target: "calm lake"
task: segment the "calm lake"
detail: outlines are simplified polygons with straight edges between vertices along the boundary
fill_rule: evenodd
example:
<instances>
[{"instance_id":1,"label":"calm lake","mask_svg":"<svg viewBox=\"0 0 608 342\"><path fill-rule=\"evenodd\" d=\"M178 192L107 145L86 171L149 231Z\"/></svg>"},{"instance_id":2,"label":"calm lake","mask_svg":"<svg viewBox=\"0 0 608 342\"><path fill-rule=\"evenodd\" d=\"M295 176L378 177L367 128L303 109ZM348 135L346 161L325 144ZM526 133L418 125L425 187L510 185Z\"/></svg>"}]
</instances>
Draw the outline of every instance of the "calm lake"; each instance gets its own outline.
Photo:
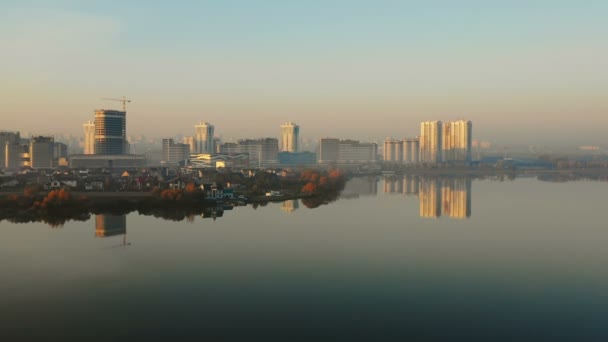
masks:
<instances>
[{"instance_id":1,"label":"calm lake","mask_svg":"<svg viewBox=\"0 0 608 342\"><path fill-rule=\"evenodd\" d=\"M339 200L313 209L298 201L244 207L177 222L132 213L123 217L92 215L88 222L69 222L59 228L40 223L18 224L0 221L0 341L25 340L249 340L315 341L497 340L608 341L608 183L588 181L556 183L527 178L500 181L496 180L385 178L351 179Z\"/></svg>"}]
</instances>

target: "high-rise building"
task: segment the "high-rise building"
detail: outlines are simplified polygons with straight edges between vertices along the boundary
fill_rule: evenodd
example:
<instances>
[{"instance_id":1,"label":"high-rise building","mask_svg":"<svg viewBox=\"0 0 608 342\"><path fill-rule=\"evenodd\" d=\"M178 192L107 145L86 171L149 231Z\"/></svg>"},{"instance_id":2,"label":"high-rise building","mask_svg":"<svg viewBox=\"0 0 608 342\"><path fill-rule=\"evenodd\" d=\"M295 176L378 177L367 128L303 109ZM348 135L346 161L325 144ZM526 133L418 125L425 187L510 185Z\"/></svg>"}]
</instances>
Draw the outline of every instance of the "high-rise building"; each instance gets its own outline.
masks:
<instances>
[{"instance_id":1,"label":"high-rise building","mask_svg":"<svg viewBox=\"0 0 608 342\"><path fill-rule=\"evenodd\" d=\"M66 144L59 142L55 142L54 144L54 148L53 157L55 161L59 161L61 159L67 159L68 155L68 147Z\"/></svg>"},{"instance_id":2,"label":"high-rise building","mask_svg":"<svg viewBox=\"0 0 608 342\"><path fill-rule=\"evenodd\" d=\"M442 157L441 153L442 149L442 121L428 121L421 123L421 132L419 140L419 144L420 154L419 153L420 162L425 163L438 163L442 161Z\"/></svg>"},{"instance_id":3,"label":"high-rise building","mask_svg":"<svg viewBox=\"0 0 608 342\"><path fill-rule=\"evenodd\" d=\"M195 149L197 153L215 153L214 140L214 126L207 122L201 122L195 126Z\"/></svg>"},{"instance_id":4,"label":"high-rise building","mask_svg":"<svg viewBox=\"0 0 608 342\"><path fill-rule=\"evenodd\" d=\"M10 159L10 152L12 148L19 143L20 139L20 132L16 132L0 131L0 168L11 168L9 165L11 164Z\"/></svg>"},{"instance_id":5,"label":"high-rise building","mask_svg":"<svg viewBox=\"0 0 608 342\"><path fill-rule=\"evenodd\" d=\"M298 152L299 146L298 147L299 137L299 126L291 122L281 125L281 152Z\"/></svg>"},{"instance_id":6,"label":"high-rise building","mask_svg":"<svg viewBox=\"0 0 608 342\"><path fill-rule=\"evenodd\" d=\"M129 154L128 146L126 138L126 112L114 110L95 110L95 154L100 155L116 155Z\"/></svg>"},{"instance_id":7,"label":"high-rise building","mask_svg":"<svg viewBox=\"0 0 608 342\"><path fill-rule=\"evenodd\" d=\"M420 153L420 149L419 138L407 138L403 140L403 162L406 164L415 164L421 162L419 157Z\"/></svg>"},{"instance_id":8,"label":"high-rise building","mask_svg":"<svg viewBox=\"0 0 608 342\"><path fill-rule=\"evenodd\" d=\"M95 126L94 122L90 121L84 124L83 123L84 135L84 154L95 154Z\"/></svg>"},{"instance_id":9,"label":"high-rise building","mask_svg":"<svg viewBox=\"0 0 608 342\"><path fill-rule=\"evenodd\" d=\"M52 168L55 166L53 162L54 160L54 147L55 145L53 137L37 136L39 137L33 137L30 141L29 151L30 159L30 166L33 168Z\"/></svg>"},{"instance_id":10,"label":"high-rise building","mask_svg":"<svg viewBox=\"0 0 608 342\"><path fill-rule=\"evenodd\" d=\"M189 147L190 153L196 153L196 147L195 140L193 136L186 136L184 137L183 138L183 143L190 146Z\"/></svg>"},{"instance_id":11,"label":"high-rise building","mask_svg":"<svg viewBox=\"0 0 608 342\"><path fill-rule=\"evenodd\" d=\"M443 161L450 162L470 162L472 157L471 153L472 145L472 121L458 120L460 121L447 122L442 125L442 153Z\"/></svg>"},{"instance_id":12,"label":"high-rise building","mask_svg":"<svg viewBox=\"0 0 608 342\"><path fill-rule=\"evenodd\" d=\"M339 157L339 146L340 140L333 138L322 138L319 142L318 151L317 155L319 163L334 163L338 161Z\"/></svg>"},{"instance_id":13,"label":"high-rise building","mask_svg":"<svg viewBox=\"0 0 608 342\"><path fill-rule=\"evenodd\" d=\"M390 138L386 138L384 142L384 146L383 157L385 162L390 163L399 163L399 164L403 162L403 147L404 149L403 141Z\"/></svg>"},{"instance_id":14,"label":"high-rise building","mask_svg":"<svg viewBox=\"0 0 608 342\"><path fill-rule=\"evenodd\" d=\"M177 164L186 160L190 158L190 146L186 144L179 143L175 143L173 139L162 139L162 144L163 162L171 164Z\"/></svg>"}]
</instances>

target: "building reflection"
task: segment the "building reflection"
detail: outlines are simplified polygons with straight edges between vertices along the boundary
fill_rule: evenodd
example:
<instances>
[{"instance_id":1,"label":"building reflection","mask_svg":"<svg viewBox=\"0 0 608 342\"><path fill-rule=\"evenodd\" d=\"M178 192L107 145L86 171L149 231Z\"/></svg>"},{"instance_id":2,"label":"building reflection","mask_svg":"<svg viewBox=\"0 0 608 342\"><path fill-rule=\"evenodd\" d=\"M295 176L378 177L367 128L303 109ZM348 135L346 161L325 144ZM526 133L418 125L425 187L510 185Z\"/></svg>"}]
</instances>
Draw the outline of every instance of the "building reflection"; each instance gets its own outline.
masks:
<instances>
[{"instance_id":1,"label":"building reflection","mask_svg":"<svg viewBox=\"0 0 608 342\"><path fill-rule=\"evenodd\" d=\"M299 200L295 199L293 200L287 200L282 203L281 210L287 213L292 213L299 208Z\"/></svg>"},{"instance_id":2,"label":"building reflection","mask_svg":"<svg viewBox=\"0 0 608 342\"><path fill-rule=\"evenodd\" d=\"M471 178L465 177L433 177L409 175L401 176L388 176L382 178L382 186L384 193L391 194L404 194L410 196L418 196L419 202L419 211L420 217L427 218L439 218L441 215L456 219L464 219L471 216L471 194L472 182Z\"/></svg>"},{"instance_id":3,"label":"building reflection","mask_svg":"<svg viewBox=\"0 0 608 342\"><path fill-rule=\"evenodd\" d=\"M126 215L119 215L101 214L96 216L95 221L96 223L95 236L101 238L119 235L126 234Z\"/></svg>"},{"instance_id":4,"label":"building reflection","mask_svg":"<svg viewBox=\"0 0 608 342\"><path fill-rule=\"evenodd\" d=\"M371 176L367 177L356 177L349 180L346 184L344 189L341 194L341 198L355 198L359 196L373 196L377 195L378 191L378 178L375 176Z\"/></svg>"},{"instance_id":5,"label":"building reflection","mask_svg":"<svg viewBox=\"0 0 608 342\"><path fill-rule=\"evenodd\" d=\"M427 218L437 218L441 216L441 183L439 179L433 178L421 178L419 184L419 201L420 205L419 209L420 213L420 217Z\"/></svg>"},{"instance_id":6,"label":"building reflection","mask_svg":"<svg viewBox=\"0 0 608 342\"><path fill-rule=\"evenodd\" d=\"M441 178L421 178L419 184L420 217L429 218L437 218L442 215L456 219L463 219L471 217L471 195L472 181L470 178L458 177L445 177Z\"/></svg>"}]
</instances>

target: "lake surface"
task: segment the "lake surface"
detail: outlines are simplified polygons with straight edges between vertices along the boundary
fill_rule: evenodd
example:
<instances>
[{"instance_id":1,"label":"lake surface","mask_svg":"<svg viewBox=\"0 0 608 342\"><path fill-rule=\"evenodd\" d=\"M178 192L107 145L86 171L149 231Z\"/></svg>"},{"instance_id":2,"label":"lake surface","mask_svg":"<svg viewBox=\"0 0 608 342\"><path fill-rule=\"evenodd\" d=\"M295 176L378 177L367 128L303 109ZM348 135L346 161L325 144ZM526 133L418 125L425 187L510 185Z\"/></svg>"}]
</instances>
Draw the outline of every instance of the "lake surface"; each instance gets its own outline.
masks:
<instances>
[{"instance_id":1,"label":"lake surface","mask_svg":"<svg viewBox=\"0 0 608 342\"><path fill-rule=\"evenodd\" d=\"M42 223L18 224L0 221L0 340L212 340L352 341L461 340L608 341L608 232L607 215L608 183L587 181L552 183L534 179L496 180L381 178L352 179L338 201L312 209L299 201L236 208L205 218L197 216L177 223L134 213L121 217L93 215L88 222L70 222L54 228Z\"/></svg>"}]
</instances>

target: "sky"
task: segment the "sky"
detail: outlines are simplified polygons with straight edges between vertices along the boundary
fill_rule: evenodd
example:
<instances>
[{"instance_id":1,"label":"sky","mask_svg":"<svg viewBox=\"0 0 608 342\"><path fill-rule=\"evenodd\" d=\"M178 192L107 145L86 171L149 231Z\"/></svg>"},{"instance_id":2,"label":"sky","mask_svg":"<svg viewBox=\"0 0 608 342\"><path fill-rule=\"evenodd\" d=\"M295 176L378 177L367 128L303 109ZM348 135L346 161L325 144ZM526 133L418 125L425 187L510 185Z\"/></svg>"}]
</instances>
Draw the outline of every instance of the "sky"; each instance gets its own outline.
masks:
<instances>
[{"instance_id":1,"label":"sky","mask_svg":"<svg viewBox=\"0 0 608 342\"><path fill-rule=\"evenodd\" d=\"M120 103L100 99L125 96L133 101L128 105L127 134L161 137L193 134L195 123L205 120L215 125L215 132L225 140L279 135L282 122L294 121L300 125L302 138L336 137L378 141L388 137L413 137L419 134L419 121L468 119L473 121L474 138L508 144L607 144L608 117L608 1L527 0L395 1L320 0L128 1L124 2L59 0L48 1L0 0L0 130L14 130L36 134L82 134L82 123L92 119L95 108L120 108Z\"/></svg>"}]
</instances>

